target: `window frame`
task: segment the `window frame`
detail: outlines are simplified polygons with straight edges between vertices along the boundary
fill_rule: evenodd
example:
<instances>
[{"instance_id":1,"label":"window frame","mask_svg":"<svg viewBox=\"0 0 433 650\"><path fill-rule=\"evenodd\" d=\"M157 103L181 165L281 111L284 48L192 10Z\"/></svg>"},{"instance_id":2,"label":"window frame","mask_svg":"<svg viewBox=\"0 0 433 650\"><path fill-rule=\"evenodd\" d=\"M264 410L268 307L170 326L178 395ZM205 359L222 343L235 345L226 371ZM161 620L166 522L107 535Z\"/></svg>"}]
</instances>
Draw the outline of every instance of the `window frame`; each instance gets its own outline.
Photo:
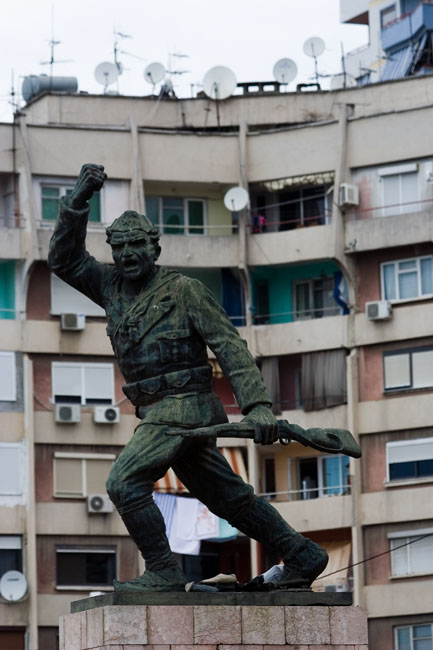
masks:
<instances>
[{"instance_id":1,"label":"window frame","mask_svg":"<svg viewBox=\"0 0 433 650\"><path fill-rule=\"evenodd\" d=\"M391 540L397 539L398 540L402 540L401 544L406 543L411 538L416 538L432 534L431 541L432 539L432 550L433 548L433 528L426 528L422 529L419 529L403 531L397 531L388 533L387 537L390 550L391 550ZM391 578L396 579L426 575L433 575L433 561L431 569L424 572L416 573L408 571L408 573L398 574L393 573L393 554L390 553L391 557L390 566L391 574ZM414 547L414 542L406 546L407 556L407 568L410 569L411 559L410 552Z\"/></svg>"},{"instance_id":2,"label":"window frame","mask_svg":"<svg viewBox=\"0 0 433 650\"><path fill-rule=\"evenodd\" d=\"M57 558L59 554L69 554L67 553L84 554L90 553L97 554L112 554L115 558L114 568L115 578L119 575L119 554L117 546L102 546L59 545L55 545L55 589L59 591L87 591L91 590L112 591L112 583L108 584L99 584L59 585L58 582L58 571Z\"/></svg>"},{"instance_id":3,"label":"window frame","mask_svg":"<svg viewBox=\"0 0 433 650\"><path fill-rule=\"evenodd\" d=\"M70 402L79 404L82 406L86 407L97 405L113 405L115 401L115 386L114 365L113 363L103 362L100 363L96 362L64 362L52 361L51 366L52 394L51 400L53 404L60 403L65 403L60 400L57 403L55 398L56 394L55 387L55 368L81 368L80 390L81 388L80 402ZM90 403L86 401L86 395L85 372L85 368L96 368L100 369L105 368L111 368L111 396L106 398L110 400L110 404L104 401L93 401Z\"/></svg>"},{"instance_id":4,"label":"window frame","mask_svg":"<svg viewBox=\"0 0 433 650\"><path fill-rule=\"evenodd\" d=\"M7 569L10 570L17 570L22 572L23 568L23 540L22 535L18 535L14 534L10 535L6 534L0 534L0 555L4 551L19 551L18 556L18 560L14 569Z\"/></svg>"},{"instance_id":5,"label":"window frame","mask_svg":"<svg viewBox=\"0 0 433 650\"><path fill-rule=\"evenodd\" d=\"M390 441L386 443L386 479L387 483L394 484L400 483L404 481L417 482L424 482L429 477L425 477L402 479L401 478L395 479L391 479L390 474L390 465L394 463L390 463L390 449L398 447L405 447L403 446L411 447L423 444L429 443L433 443L433 437L423 438L411 439L399 441ZM408 462L418 462L416 461L405 461ZM433 481L433 474L430 479Z\"/></svg>"},{"instance_id":6,"label":"window frame","mask_svg":"<svg viewBox=\"0 0 433 650\"><path fill-rule=\"evenodd\" d=\"M397 20L398 16L398 12L397 3L391 3L385 7L381 10L380 11L380 26L382 31L385 29L396 20ZM395 17L385 23L384 20L385 15L391 11L389 10L394 10L395 12Z\"/></svg>"},{"instance_id":7,"label":"window frame","mask_svg":"<svg viewBox=\"0 0 433 650\"><path fill-rule=\"evenodd\" d=\"M382 216L384 218L419 212L421 208L419 201L420 199L420 187L419 166L417 162L409 163L381 168L377 169L381 185L382 207ZM382 179L392 177L398 178L399 189L398 194L398 204L385 205L385 185ZM404 201L403 190L403 176L409 174L416 174L416 179L417 201L413 202L408 202ZM403 204L408 203L409 207Z\"/></svg>"},{"instance_id":8,"label":"window frame","mask_svg":"<svg viewBox=\"0 0 433 650\"><path fill-rule=\"evenodd\" d=\"M201 237L208 234L208 226L207 199L200 197L195 197L163 196L149 195L145 198L152 199L156 199L158 202L158 222L153 225L159 230L161 235L170 235L170 228L166 231L166 226L163 220L164 200L182 200L183 224L175 228L183 228L184 232L180 236L192 236ZM203 207L203 233L198 233L194 232L194 227L189 225L189 211L188 206L189 202L200 202Z\"/></svg>"},{"instance_id":9,"label":"window frame","mask_svg":"<svg viewBox=\"0 0 433 650\"><path fill-rule=\"evenodd\" d=\"M344 454L336 454L331 457L328 455L324 455L301 457L297 459L297 472L299 489L294 491L293 490L289 491L289 495L297 492L301 497L300 500L310 500L309 499L303 499L304 489L301 484L300 461L308 459L309 460L316 460L317 470L317 487L309 489L312 494L317 493L317 497L312 496L311 498L319 498L339 496L345 496L350 493L350 483L343 484L342 479L344 479L343 464L343 459L350 462L350 458ZM328 460L331 458L337 458L341 460L339 470L340 485L335 486L324 486L324 480L325 472L324 461ZM350 477L350 465L348 465L347 477ZM330 491L336 489L338 489L339 493L333 493ZM291 460L289 457L289 465Z\"/></svg>"},{"instance_id":10,"label":"window frame","mask_svg":"<svg viewBox=\"0 0 433 650\"><path fill-rule=\"evenodd\" d=\"M387 261L380 264L381 298L393 304L397 304L421 300L425 300L433 298L433 292L422 294L422 285L421 262L423 260L430 259L432 263L432 277L433 275L433 254ZM398 279L399 275L408 272L406 271L399 271L398 264L406 262L416 262L417 282L419 292L417 296L408 298L399 298L399 284ZM394 265L394 286L396 298L385 298L385 281L384 266Z\"/></svg>"},{"instance_id":11,"label":"window frame","mask_svg":"<svg viewBox=\"0 0 433 650\"><path fill-rule=\"evenodd\" d=\"M398 637L398 630L409 629L410 631L410 650L414 650L413 640L414 642L413 632L413 628L418 627L430 625L431 627L431 635L433 638L433 619L432 622L415 623L410 625L400 625L394 627L394 648L397 650L404 650L399 646Z\"/></svg>"},{"instance_id":12,"label":"window frame","mask_svg":"<svg viewBox=\"0 0 433 650\"><path fill-rule=\"evenodd\" d=\"M316 282L329 280L334 286L334 278L332 275L328 275L323 277L308 278L304 280L298 280L293 283L293 320L311 320L331 316L335 316L341 313L339 305L335 302L334 308L330 309L326 306L320 307L315 307L315 294L320 290L315 285ZM309 299L310 306L303 316L298 316L297 293L297 288L303 285L308 285ZM323 293L328 290L322 288L320 291Z\"/></svg>"},{"instance_id":13,"label":"window frame","mask_svg":"<svg viewBox=\"0 0 433 650\"><path fill-rule=\"evenodd\" d=\"M80 499L86 499L89 495L87 488L87 461L91 460L98 461L98 460L105 461L110 460L114 463L116 459L115 454L107 453L100 454L96 453L61 452L54 452L53 463L53 495L55 498ZM56 481L57 477L56 464L57 459L81 460L81 492L62 492L57 489Z\"/></svg>"},{"instance_id":14,"label":"window frame","mask_svg":"<svg viewBox=\"0 0 433 650\"><path fill-rule=\"evenodd\" d=\"M0 492L0 498L16 498L23 497L25 492L24 485L24 477L25 475L23 463L24 463L23 452L23 443L17 442L0 442L0 451L5 448L12 449L16 449L18 454L18 490L12 491Z\"/></svg>"},{"instance_id":15,"label":"window frame","mask_svg":"<svg viewBox=\"0 0 433 650\"><path fill-rule=\"evenodd\" d=\"M430 390L433 386L433 378L431 386L413 386L413 366L412 355L421 352L433 352L433 346L422 346L424 347L387 351L383 351L382 356L383 387L383 392L386 394L402 391L425 390ZM409 371L410 383L407 385L395 386L388 388L386 387L385 358L393 356L400 356L402 355L408 355L409 359Z\"/></svg>"},{"instance_id":16,"label":"window frame","mask_svg":"<svg viewBox=\"0 0 433 650\"><path fill-rule=\"evenodd\" d=\"M89 298L59 278L54 273L50 273L50 315L55 316L59 316L63 313L74 313L83 314L87 317L98 318L106 318L106 314L104 308L100 306ZM64 310L59 309L58 304L61 299L58 295L62 289L66 288L68 302L74 299L77 293L80 300L84 302L84 309L82 303L77 310L73 304L73 306L67 310L63 309ZM90 301L90 305L86 305L86 301Z\"/></svg>"},{"instance_id":17,"label":"window frame","mask_svg":"<svg viewBox=\"0 0 433 650\"><path fill-rule=\"evenodd\" d=\"M62 180L47 180L49 181L39 180L40 190L40 220L43 225L54 224L55 219L45 218L44 219L43 200L50 197L44 197L44 189L59 189L59 195L56 202L59 202L61 198L67 195L68 191L71 191L74 187L75 183ZM92 199L99 202L99 220L92 220L89 214L89 227L104 225L102 216L103 212L103 187L99 192L95 192Z\"/></svg>"},{"instance_id":18,"label":"window frame","mask_svg":"<svg viewBox=\"0 0 433 650\"><path fill-rule=\"evenodd\" d=\"M17 402L17 386L16 388L17 369L16 354L12 351L0 351L0 358L8 358L13 360L12 367L12 376L9 382L9 384L12 392L8 393L0 394L0 401L5 402Z\"/></svg>"}]
</instances>

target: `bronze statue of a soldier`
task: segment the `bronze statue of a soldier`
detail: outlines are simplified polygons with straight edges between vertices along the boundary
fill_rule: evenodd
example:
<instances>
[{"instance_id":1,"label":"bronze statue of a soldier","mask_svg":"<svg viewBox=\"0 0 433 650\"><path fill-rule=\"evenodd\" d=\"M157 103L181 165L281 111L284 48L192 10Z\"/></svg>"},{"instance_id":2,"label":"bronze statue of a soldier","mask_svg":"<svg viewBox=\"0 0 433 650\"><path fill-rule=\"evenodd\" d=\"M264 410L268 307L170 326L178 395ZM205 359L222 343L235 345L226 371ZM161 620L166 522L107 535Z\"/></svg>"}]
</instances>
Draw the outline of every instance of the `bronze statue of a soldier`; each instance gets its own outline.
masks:
<instances>
[{"instance_id":1,"label":"bronze statue of a soldier","mask_svg":"<svg viewBox=\"0 0 433 650\"><path fill-rule=\"evenodd\" d=\"M107 228L107 242L111 245L114 266L97 262L84 248L89 210L88 200L103 186L106 176L103 166L88 164L83 167L72 193L61 200L58 219L51 241L48 261L50 269L66 282L105 309L108 323L107 332L126 383L123 390L136 409L140 421L133 436L114 463L106 485L108 493L145 561L146 572L130 582L114 582L115 589L125 591L156 591L183 590L187 581L169 547L163 518L152 497L154 485L171 466L188 490L218 516L225 519L245 534L275 550L284 561L284 581L291 586L308 586L325 568L328 558L325 550L290 527L272 506L254 495L252 487L235 474L211 438L167 436L173 430L209 427L228 422L223 405L212 389L212 371L208 361L206 345L213 351L245 417L243 421L256 424L255 442L270 445L278 439L278 424L270 408L271 402L255 362L237 331L210 291L201 282L155 264L160 252L158 231L147 217L132 211L125 212Z\"/></svg>"}]
</instances>

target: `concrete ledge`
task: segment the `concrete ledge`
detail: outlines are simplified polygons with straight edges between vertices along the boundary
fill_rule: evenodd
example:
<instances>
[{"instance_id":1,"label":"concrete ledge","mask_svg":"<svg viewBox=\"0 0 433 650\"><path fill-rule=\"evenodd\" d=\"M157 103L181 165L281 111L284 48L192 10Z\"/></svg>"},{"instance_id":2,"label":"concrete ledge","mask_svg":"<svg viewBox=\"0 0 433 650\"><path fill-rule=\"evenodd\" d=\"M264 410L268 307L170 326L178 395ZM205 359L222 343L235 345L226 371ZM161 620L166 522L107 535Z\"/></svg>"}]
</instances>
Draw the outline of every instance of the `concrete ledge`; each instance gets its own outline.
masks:
<instances>
[{"instance_id":1,"label":"concrete ledge","mask_svg":"<svg viewBox=\"0 0 433 650\"><path fill-rule=\"evenodd\" d=\"M188 650L193 648L203 650L368 650L366 612L359 607L315 606L244 606L226 605L195 606L181 605L150 605L106 606L80 611L60 618L60 650Z\"/></svg>"},{"instance_id":2,"label":"concrete ledge","mask_svg":"<svg viewBox=\"0 0 433 650\"><path fill-rule=\"evenodd\" d=\"M299 606L352 606L352 592L315 592L308 590L294 590L287 591L259 592L206 593L202 592L169 592L135 593L120 593L112 592L102 595L71 602L71 612L74 613L107 606L133 606L144 605L177 606L183 605L196 606L211 606L215 605L224 606Z\"/></svg>"}]
</instances>

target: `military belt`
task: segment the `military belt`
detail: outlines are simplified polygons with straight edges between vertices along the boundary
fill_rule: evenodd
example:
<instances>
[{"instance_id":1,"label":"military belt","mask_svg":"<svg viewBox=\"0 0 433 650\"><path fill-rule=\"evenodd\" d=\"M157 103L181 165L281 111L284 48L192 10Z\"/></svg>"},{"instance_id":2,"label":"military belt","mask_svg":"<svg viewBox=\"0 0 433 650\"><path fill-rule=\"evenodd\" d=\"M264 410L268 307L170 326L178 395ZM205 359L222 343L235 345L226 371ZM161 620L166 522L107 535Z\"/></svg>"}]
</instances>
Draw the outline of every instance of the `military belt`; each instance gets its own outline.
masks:
<instances>
[{"instance_id":1,"label":"military belt","mask_svg":"<svg viewBox=\"0 0 433 650\"><path fill-rule=\"evenodd\" d=\"M211 392L212 388L212 368L208 365L195 368L189 368L145 379L135 382L127 384L121 388L125 394L134 406L147 406L161 400L165 396L192 392L201 393Z\"/></svg>"}]
</instances>

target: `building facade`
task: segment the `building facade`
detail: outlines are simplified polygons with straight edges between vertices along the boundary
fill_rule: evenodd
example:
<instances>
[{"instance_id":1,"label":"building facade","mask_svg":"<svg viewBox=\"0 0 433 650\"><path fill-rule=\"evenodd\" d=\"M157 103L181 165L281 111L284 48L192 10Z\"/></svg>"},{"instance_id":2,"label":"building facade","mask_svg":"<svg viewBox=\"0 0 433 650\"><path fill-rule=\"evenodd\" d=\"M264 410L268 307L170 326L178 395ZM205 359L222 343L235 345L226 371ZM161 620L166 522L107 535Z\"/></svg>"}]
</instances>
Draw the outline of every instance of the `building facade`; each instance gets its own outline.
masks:
<instances>
[{"instance_id":1,"label":"building facade","mask_svg":"<svg viewBox=\"0 0 433 650\"><path fill-rule=\"evenodd\" d=\"M0 602L0 645L21 648L55 650L57 621L73 600L109 589L113 577L128 579L142 569L137 553L119 518L105 501L105 479L112 463L130 437L137 421L121 390L123 380L112 355L101 310L52 276L45 262L59 198L70 190L83 162L103 163L109 179L92 206L87 247L101 261L111 262L105 239L105 226L127 208L146 212L161 230L162 263L204 281L225 308L257 360L279 416L304 427L348 427L359 440L364 455L359 462L343 456L324 456L300 445L260 447L242 441L218 443L240 463L247 460L248 480L295 528L328 548L331 560L325 577L316 581L314 589L352 590L355 602L368 608L371 650L405 650L432 646L433 524L430 501L433 496L433 431L429 406L433 388L433 342L430 319L433 296L433 141L431 135L433 77L421 77L332 92L264 93L229 98L217 107L206 99L185 100L107 96L47 94L33 100L8 124L0 124L0 317L0 571L21 570L28 581L28 598L16 603ZM267 550L240 537L224 544L205 543L201 560L190 571L237 570L241 578L256 574L278 560ZM232 419L241 419L230 387L210 354L215 387ZM248 189L251 207L234 215L223 206L226 190L238 184ZM163 486L182 490L169 476Z\"/></svg>"}]
</instances>

